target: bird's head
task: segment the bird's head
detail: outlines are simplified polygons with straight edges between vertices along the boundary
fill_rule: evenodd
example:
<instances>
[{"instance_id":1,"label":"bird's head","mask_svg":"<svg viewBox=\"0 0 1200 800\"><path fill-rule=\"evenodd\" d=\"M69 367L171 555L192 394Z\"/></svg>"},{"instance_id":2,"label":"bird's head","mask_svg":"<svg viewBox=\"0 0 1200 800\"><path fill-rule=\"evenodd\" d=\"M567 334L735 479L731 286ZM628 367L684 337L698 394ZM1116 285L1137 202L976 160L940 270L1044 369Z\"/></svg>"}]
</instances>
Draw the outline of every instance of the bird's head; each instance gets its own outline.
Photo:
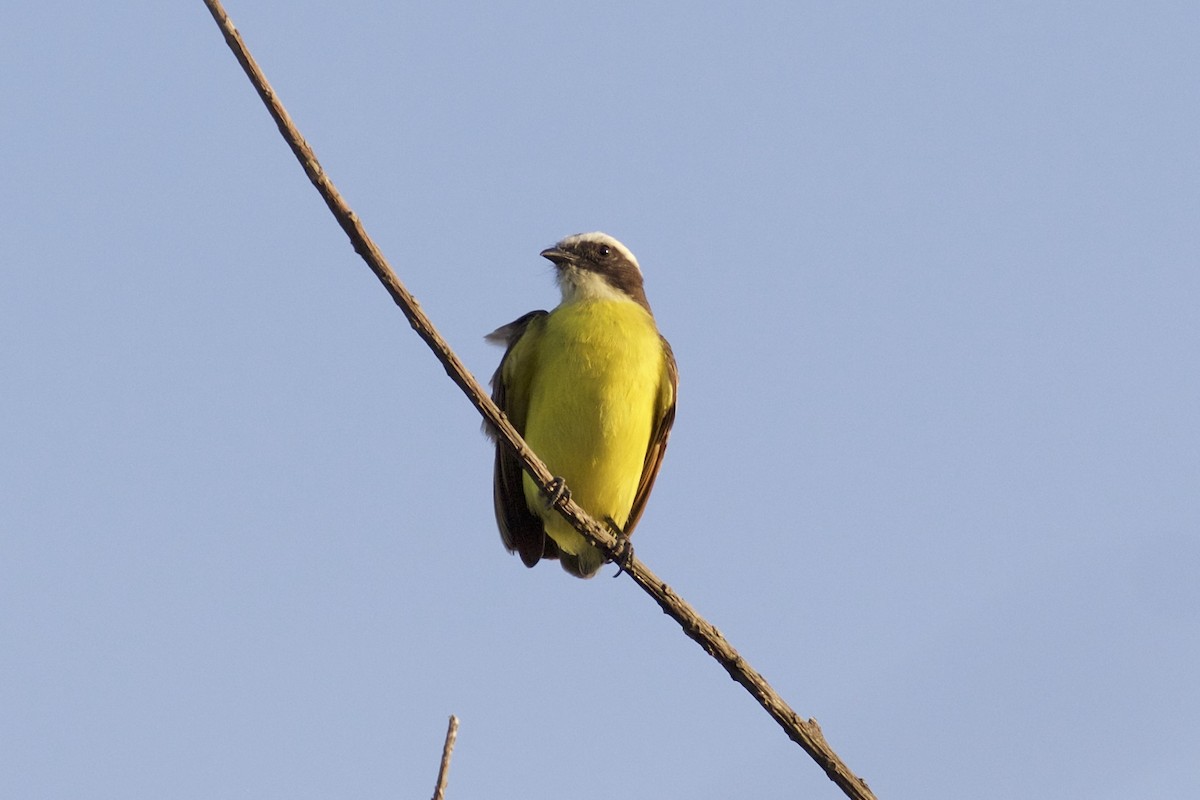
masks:
<instances>
[{"instance_id":1,"label":"bird's head","mask_svg":"<svg viewBox=\"0 0 1200 800\"><path fill-rule=\"evenodd\" d=\"M597 299L630 299L649 310L644 290L641 270L637 260L628 248L612 236L598 232L571 235L539 254L554 263L564 303Z\"/></svg>"}]
</instances>

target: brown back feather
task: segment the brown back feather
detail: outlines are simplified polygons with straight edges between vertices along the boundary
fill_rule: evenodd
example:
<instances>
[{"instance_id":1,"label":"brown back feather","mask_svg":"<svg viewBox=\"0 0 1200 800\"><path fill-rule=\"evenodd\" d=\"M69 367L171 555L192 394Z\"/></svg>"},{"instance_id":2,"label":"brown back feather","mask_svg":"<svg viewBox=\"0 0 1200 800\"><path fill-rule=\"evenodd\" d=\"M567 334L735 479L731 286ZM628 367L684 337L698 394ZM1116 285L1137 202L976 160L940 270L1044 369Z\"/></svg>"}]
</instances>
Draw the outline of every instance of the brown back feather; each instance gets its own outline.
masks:
<instances>
[{"instance_id":1,"label":"brown back feather","mask_svg":"<svg viewBox=\"0 0 1200 800\"><path fill-rule=\"evenodd\" d=\"M545 534L542 519L530 511L525 499L523 483L523 469L520 462L507 446L496 439L493 493L495 517L503 543L509 551L518 553L525 566L532 567L543 557L552 558L558 556L558 547ZM506 415L519 433L524 437L527 408L512 408L503 374L514 346L532 322L545 317L548 312L540 310L531 312L489 334L486 339L506 343L506 351L491 381L493 400ZM488 431L492 438L496 438L494 432Z\"/></svg>"},{"instance_id":2,"label":"brown back feather","mask_svg":"<svg viewBox=\"0 0 1200 800\"><path fill-rule=\"evenodd\" d=\"M641 477L632 507L623 532L628 538L639 521L662 464L670 432L675 418L678 377L677 365L671 348L666 339L660 336L664 351L668 377L671 388L670 403L660 411L659 420L651 435Z\"/></svg>"}]
</instances>

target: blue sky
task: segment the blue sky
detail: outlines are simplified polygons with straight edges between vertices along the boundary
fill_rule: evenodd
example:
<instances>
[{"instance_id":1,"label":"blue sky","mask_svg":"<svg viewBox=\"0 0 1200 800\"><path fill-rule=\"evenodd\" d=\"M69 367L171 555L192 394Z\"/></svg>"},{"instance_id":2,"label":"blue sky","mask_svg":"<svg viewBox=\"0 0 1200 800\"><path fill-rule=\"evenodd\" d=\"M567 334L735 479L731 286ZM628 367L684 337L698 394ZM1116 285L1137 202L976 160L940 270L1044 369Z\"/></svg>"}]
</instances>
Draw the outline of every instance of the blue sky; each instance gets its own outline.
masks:
<instances>
[{"instance_id":1,"label":"blue sky","mask_svg":"<svg viewBox=\"0 0 1200 800\"><path fill-rule=\"evenodd\" d=\"M605 229L635 251L681 372L678 420L657 489L634 539L640 556L719 628L883 798L1172 797L1200 795L1200 321L1200 88L1194 3L1047 3L449 4L228 2L227 9L325 167L424 308L478 378L487 379L501 355L482 335L557 296L540 250L570 232ZM627 579L576 581L551 564L528 571L502 549L490 511L491 452L476 416L352 250L288 151L200 1L86 6L50 1L0 11L0 506L0 796L25 798L418 797L430 794L448 714L462 717L448 797L840 797L839 791L752 701Z\"/></svg>"}]
</instances>

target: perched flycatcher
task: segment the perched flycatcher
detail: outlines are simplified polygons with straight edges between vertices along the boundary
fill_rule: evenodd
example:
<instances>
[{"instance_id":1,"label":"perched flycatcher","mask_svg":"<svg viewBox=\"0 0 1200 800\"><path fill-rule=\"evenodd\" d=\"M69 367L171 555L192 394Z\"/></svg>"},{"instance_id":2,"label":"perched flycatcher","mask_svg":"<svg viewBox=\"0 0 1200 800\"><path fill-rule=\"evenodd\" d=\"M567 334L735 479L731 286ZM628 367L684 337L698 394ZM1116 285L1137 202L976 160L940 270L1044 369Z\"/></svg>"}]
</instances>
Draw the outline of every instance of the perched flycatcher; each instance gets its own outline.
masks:
<instances>
[{"instance_id":1,"label":"perched flycatcher","mask_svg":"<svg viewBox=\"0 0 1200 800\"><path fill-rule=\"evenodd\" d=\"M610 525L618 535L629 536L640 518L660 467L676 412L677 368L670 346L658 331L643 288L642 272L633 254L614 238L599 232L570 236L540 254L554 264L563 299L553 311L532 311L486 337L508 347L492 380L493 399L554 476L561 478L573 499L597 521ZM503 544L530 568L543 558L559 560L566 571L584 579L597 573L605 557L555 511L509 450L497 441L494 474L494 509Z\"/></svg>"}]
</instances>

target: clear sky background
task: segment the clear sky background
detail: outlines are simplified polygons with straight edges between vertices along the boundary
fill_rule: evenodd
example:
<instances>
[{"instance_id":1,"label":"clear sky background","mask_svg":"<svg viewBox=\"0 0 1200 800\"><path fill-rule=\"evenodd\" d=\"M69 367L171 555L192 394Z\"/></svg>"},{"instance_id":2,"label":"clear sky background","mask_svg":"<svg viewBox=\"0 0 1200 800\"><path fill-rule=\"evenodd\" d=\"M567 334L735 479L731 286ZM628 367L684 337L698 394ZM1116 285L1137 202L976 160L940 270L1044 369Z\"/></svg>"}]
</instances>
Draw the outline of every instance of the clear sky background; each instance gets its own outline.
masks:
<instances>
[{"instance_id":1,"label":"clear sky background","mask_svg":"<svg viewBox=\"0 0 1200 800\"><path fill-rule=\"evenodd\" d=\"M639 556L711 620L883 798L1200 797L1200 75L1196 3L417 3L229 0L227 9L323 164L435 323L478 377L487 379L501 355L481 337L526 311L558 302L543 248L573 231L607 230L636 252L681 374L678 420L657 489L634 539ZM449 798L839 798L817 766L626 578L576 581L551 563L529 571L502 549L491 514L491 452L476 415L356 256L281 139L201 2L48 3L7 3L0 17L0 796L7 798L420 798L431 794L448 714L462 717Z\"/></svg>"}]
</instances>

